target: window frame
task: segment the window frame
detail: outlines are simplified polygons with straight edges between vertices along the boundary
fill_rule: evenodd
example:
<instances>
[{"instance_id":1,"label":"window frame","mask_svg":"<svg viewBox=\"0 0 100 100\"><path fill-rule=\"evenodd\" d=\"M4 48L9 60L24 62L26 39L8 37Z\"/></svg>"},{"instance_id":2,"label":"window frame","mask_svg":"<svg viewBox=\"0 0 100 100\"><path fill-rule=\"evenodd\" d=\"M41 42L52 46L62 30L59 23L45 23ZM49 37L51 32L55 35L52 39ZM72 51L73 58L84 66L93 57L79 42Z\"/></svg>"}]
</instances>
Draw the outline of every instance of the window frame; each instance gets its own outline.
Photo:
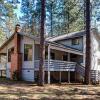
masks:
<instances>
[{"instance_id":1,"label":"window frame","mask_svg":"<svg viewBox=\"0 0 100 100\"><path fill-rule=\"evenodd\" d=\"M71 42L73 42L70 44L75 45L79 45L80 43L80 39L78 38L74 38L74 40L73 38Z\"/></svg>"},{"instance_id":2,"label":"window frame","mask_svg":"<svg viewBox=\"0 0 100 100\"><path fill-rule=\"evenodd\" d=\"M33 59L33 45L31 44L24 44L24 59L23 59L25 62L30 61L34 60ZM31 46L32 48L31 47L32 51L31 57L28 57L28 53L26 59L25 57L25 45ZM29 56L30 56L30 55L29 54Z\"/></svg>"}]
</instances>

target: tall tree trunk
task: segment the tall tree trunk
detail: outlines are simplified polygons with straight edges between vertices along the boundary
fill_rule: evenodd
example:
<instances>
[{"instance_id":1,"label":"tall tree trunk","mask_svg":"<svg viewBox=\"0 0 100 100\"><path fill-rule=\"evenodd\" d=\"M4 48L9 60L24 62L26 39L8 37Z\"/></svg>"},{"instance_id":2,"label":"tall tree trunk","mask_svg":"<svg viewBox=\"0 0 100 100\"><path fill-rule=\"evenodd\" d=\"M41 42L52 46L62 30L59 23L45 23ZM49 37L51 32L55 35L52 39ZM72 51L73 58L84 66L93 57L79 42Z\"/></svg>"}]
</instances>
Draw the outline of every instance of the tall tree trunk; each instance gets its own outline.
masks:
<instances>
[{"instance_id":1,"label":"tall tree trunk","mask_svg":"<svg viewBox=\"0 0 100 100\"><path fill-rule=\"evenodd\" d=\"M52 24L53 20L53 2L51 2L51 38L53 35L53 22Z\"/></svg>"},{"instance_id":2,"label":"tall tree trunk","mask_svg":"<svg viewBox=\"0 0 100 100\"><path fill-rule=\"evenodd\" d=\"M70 16L69 15L69 11L68 14L68 32L66 33L70 33L70 28L69 26L70 22L69 24L70 19L69 21ZM68 12L69 10L69 5L68 7Z\"/></svg>"},{"instance_id":3,"label":"tall tree trunk","mask_svg":"<svg viewBox=\"0 0 100 100\"><path fill-rule=\"evenodd\" d=\"M35 31L34 28L34 20L32 20L31 32L33 35Z\"/></svg>"},{"instance_id":4,"label":"tall tree trunk","mask_svg":"<svg viewBox=\"0 0 100 100\"><path fill-rule=\"evenodd\" d=\"M91 73L90 74L91 66L91 42L90 29L90 0L85 0L86 4L86 56L85 69L85 84L90 84L90 80L91 76L90 77Z\"/></svg>"},{"instance_id":5,"label":"tall tree trunk","mask_svg":"<svg viewBox=\"0 0 100 100\"><path fill-rule=\"evenodd\" d=\"M44 85L44 67L45 53L45 46L44 41L45 43L44 38L44 31L45 27L44 29L45 25L44 27L45 23L45 0L41 0L41 22L40 35L40 57L39 70L39 85L42 86Z\"/></svg>"}]
</instances>

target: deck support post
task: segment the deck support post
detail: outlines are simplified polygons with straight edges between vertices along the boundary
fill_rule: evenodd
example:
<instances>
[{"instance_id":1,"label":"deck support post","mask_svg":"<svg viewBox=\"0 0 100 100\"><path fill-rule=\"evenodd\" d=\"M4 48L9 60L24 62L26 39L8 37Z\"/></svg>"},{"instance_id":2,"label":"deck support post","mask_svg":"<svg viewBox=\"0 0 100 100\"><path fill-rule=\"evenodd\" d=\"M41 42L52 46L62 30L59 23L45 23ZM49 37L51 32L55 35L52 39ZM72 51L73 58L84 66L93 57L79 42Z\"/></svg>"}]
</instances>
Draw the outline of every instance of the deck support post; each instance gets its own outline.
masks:
<instances>
[{"instance_id":1,"label":"deck support post","mask_svg":"<svg viewBox=\"0 0 100 100\"><path fill-rule=\"evenodd\" d=\"M50 84L50 44L48 47L48 84Z\"/></svg>"},{"instance_id":2,"label":"deck support post","mask_svg":"<svg viewBox=\"0 0 100 100\"><path fill-rule=\"evenodd\" d=\"M68 83L70 83L70 71L68 71Z\"/></svg>"},{"instance_id":3,"label":"deck support post","mask_svg":"<svg viewBox=\"0 0 100 100\"><path fill-rule=\"evenodd\" d=\"M70 83L70 69L68 72L68 83ZM70 60L70 53L68 53L68 60L70 63L71 58Z\"/></svg>"},{"instance_id":4,"label":"deck support post","mask_svg":"<svg viewBox=\"0 0 100 100\"><path fill-rule=\"evenodd\" d=\"M59 82L61 85L61 70L59 73Z\"/></svg>"},{"instance_id":5,"label":"deck support post","mask_svg":"<svg viewBox=\"0 0 100 100\"><path fill-rule=\"evenodd\" d=\"M76 70L75 72L75 83L76 81Z\"/></svg>"}]
</instances>

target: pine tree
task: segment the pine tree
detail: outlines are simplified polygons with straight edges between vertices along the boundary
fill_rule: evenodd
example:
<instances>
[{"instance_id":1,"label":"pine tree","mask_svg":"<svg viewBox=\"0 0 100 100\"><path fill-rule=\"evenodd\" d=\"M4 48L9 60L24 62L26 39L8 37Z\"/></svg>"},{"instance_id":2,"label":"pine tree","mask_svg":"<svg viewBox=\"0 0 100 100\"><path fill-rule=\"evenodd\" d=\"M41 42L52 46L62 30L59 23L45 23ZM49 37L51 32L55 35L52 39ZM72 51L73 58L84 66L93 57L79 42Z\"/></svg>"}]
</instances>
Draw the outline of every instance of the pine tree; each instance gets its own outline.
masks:
<instances>
[{"instance_id":1,"label":"pine tree","mask_svg":"<svg viewBox=\"0 0 100 100\"><path fill-rule=\"evenodd\" d=\"M90 80L91 76L89 75L91 75L90 70L91 72L91 41L90 28L90 0L86 0L85 3L86 1L86 60L85 65L86 63L85 68L85 84L90 84Z\"/></svg>"},{"instance_id":2,"label":"pine tree","mask_svg":"<svg viewBox=\"0 0 100 100\"><path fill-rule=\"evenodd\" d=\"M4 2L5 0L0 0L0 29L1 29L1 34L3 34L5 36L6 35L7 37L10 36L11 34L13 34L13 29L14 29L16 22L18 22L16 14L14 14L14 9L15 9L15 6L11 3L8 0L7 2ZM17 21L15 22L15 21ZM15 23L15 24L14 24Z\"/></svg>"},{"instance_id":3,"label":"pine tree","mask_svg":"<svg viewBox=\"0 0 100 100\"><path fill-rule=\"evenodd\" d=\"M70 32L83 30L84 28L84 15L83 4L85 3L81 2L83 0L77 0L79 1L75 0L46 0L46 25L45 23L46 28L46 32L47 32L49 36L53 36L53 35L55 36L68 33ZM35 31L36 34L40 32L40 11L41 13L40 9L41 5L40 0L22 0L22 11L24 15L22 19L24 19L26 23L23 25L27 25L30 26L26 28L30 29L34 29L33 30L29 32ZM77 24L77 28L76 26Z\"/></svg>"},{"instance_id":4,"label":"pine tree","mask_svg":"<svg viewBox=\"0 0 100 100\"><path fill-rule=\"evenodd\" d=\"M26 29L24 31L28 32L26 33L39 34L40 30L40 25L39 27L40 23L40 14L41 10L40 12L41 7L40 9L41 5L40 0L36 1L37 0L22 0L21 9L21 13L22 11L23 15L21 19L24 23L24 27L26 27Z\"/></svg>"},{"instance_id":5,"label":"pine tree","mask_svg":"<svg viewBox=\"0 0 100 100\"><path fill-rule=\"evenodd\" d=\"M45 28L45 0L41 0L41 22L40 35L40 57L39 70L39 85L42 86L44 85L44 67L45 53L45 45L44 40L45 42L44 37L45 30L44 32Z\"/></svg>"}]
</instances>

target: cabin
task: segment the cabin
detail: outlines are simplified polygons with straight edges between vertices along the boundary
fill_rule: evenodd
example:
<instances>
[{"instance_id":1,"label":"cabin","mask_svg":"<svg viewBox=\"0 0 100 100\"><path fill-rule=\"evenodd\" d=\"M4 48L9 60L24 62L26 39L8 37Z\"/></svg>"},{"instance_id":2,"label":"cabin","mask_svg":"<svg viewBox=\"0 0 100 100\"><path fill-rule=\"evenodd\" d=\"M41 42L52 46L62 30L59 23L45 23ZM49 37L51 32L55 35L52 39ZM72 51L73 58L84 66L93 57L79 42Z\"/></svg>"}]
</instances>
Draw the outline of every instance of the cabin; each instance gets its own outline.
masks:
<instances>
[{"instance_id":1,"label":"cabin","mask_svg":"<svg viewBox=\"0 0 100 100\"><path fill-rule=\"evenodd\" d=\"M49 37L45 39L45 62L44 60L45 83L62 82L81 82L84 80L85 70L85 61L86 41L86 34L84 30L83 31L75 32L68 34L63 35L55 37ZM6 63L3 62L4 65L3 66L5 68L6 72L6 78L11 79L13 79L13 76L17 73L20 79L23 80L33 82L38 82L39 68L40 52L40 38L37 36L27 34L20 32L16 32L8 39L4 42L0 48L0 58L6 57L5 62ZM92 29L91 32L91 61L92 59L91 66L91 81L94 82L99 82L100 80L100 36L98 32L94 29ZM2 60L0 62L0 67L2 67Z\"/></svg>"}]
</instances>

